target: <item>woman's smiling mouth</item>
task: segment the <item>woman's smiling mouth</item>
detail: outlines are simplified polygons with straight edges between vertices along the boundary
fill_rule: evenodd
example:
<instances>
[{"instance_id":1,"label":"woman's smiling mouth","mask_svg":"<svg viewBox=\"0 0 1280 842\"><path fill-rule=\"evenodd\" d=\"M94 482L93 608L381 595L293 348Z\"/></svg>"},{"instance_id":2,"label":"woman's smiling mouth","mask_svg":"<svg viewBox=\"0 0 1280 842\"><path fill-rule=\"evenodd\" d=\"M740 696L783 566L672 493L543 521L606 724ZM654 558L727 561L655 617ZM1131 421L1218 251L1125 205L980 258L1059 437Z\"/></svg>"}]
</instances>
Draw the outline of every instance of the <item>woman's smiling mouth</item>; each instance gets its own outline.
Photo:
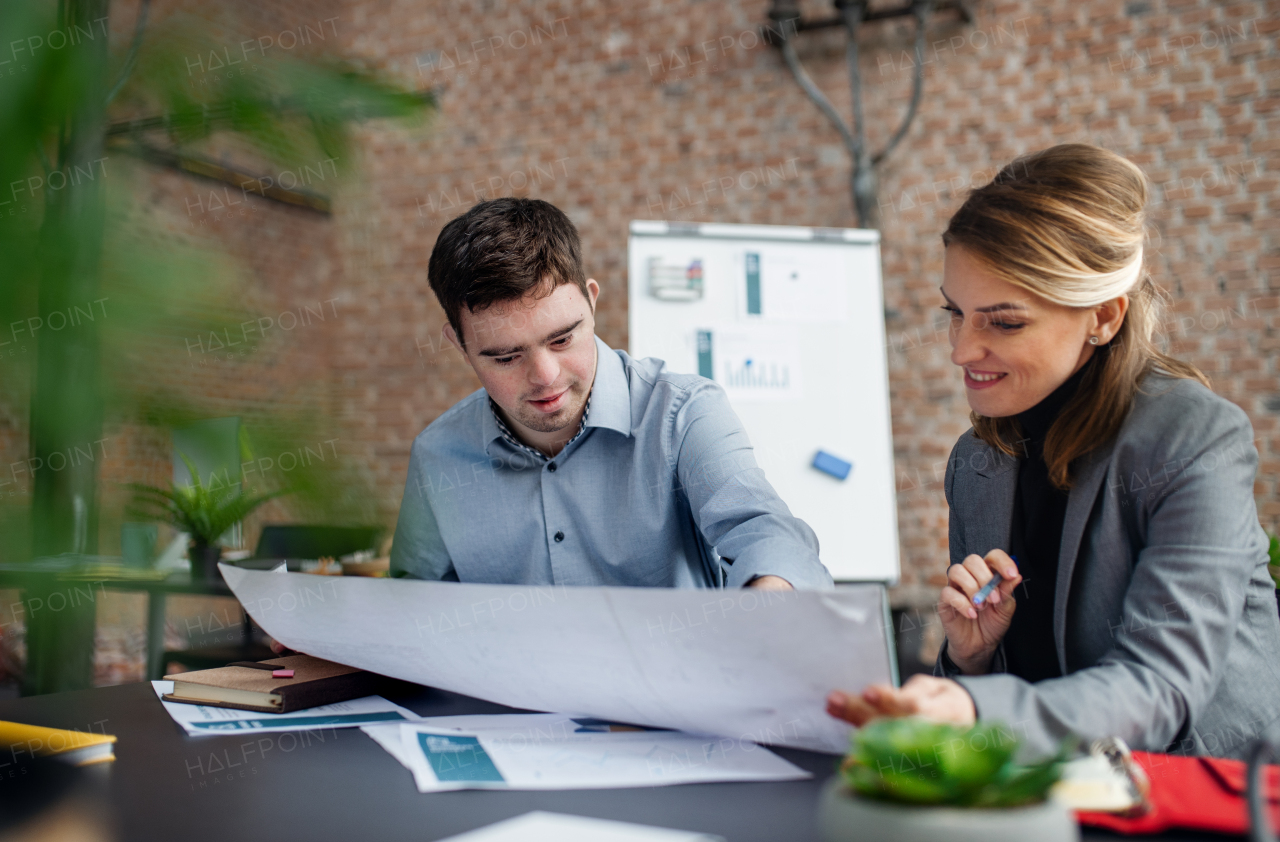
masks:
<instances>
[{"instance_id":1,"label":"woman's smiling mouth","mask_svg":"<svg viewBox=\"0 0 1280 842\"><path fill-rule=\"evenodd\" d=\"M1007 373L999 372L987 372L966 368L964 369L965 375L965 386L972 389L982 389L991 387L1007 376Z\"/></svg>"}]
</instances>

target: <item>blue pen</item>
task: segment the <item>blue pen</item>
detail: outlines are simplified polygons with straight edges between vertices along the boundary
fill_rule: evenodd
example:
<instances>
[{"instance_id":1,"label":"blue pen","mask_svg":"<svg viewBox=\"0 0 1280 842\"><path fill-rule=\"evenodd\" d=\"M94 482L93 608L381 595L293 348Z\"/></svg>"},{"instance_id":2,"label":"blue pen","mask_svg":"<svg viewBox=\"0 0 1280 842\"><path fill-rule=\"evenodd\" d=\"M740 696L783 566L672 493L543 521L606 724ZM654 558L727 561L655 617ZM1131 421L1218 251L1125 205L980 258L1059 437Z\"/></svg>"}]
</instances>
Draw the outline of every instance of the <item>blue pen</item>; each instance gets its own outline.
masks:
<instances>
[{"instance_id":1,"label":"blue pen","mask_svg":"<svg viewBox=\"0 0 1280 842\"><path fill-rule=\"evenodd\" d=\"M1003 580L999 572L995 572L989 582L980 589L975 595L972 600L974 605L981 605L995 588L999 586ZM1017 556L1010 556L1012 561L1017 564Z\"/></svg>"}]
</instances>

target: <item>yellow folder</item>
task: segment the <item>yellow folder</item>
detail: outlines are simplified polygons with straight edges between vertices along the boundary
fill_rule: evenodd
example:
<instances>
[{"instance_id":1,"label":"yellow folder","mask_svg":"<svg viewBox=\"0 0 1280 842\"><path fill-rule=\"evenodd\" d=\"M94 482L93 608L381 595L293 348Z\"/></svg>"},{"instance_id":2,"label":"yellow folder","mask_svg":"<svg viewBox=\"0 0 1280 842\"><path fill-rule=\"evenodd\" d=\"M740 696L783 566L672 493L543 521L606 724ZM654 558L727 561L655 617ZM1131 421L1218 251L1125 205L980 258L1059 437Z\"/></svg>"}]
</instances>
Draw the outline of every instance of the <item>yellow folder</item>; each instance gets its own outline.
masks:
<instances>
[{"instance_id":1,"label":"yellow folder","mask_svg":"<svg viewBox=\"0 0 1280 842\"><path fill-rule=\"evenodd\" d=\"M0 721L0 745L8 747L6 752L12 760L20 761L25 757L55 756L60 760L79 766L89 765L114 760L114 744L117 738L111 735L43 727L5 721Z\"/></svg>"}]
</instances>

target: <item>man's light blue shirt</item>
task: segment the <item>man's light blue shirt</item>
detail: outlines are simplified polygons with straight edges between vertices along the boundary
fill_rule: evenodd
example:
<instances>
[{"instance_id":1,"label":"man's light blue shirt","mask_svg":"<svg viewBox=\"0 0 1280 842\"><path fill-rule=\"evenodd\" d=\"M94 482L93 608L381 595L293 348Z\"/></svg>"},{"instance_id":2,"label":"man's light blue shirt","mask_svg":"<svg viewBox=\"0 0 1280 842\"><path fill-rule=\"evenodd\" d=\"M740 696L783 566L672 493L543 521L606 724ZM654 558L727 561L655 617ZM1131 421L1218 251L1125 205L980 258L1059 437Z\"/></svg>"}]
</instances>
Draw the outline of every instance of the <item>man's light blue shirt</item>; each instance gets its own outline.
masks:
<instances>
[{"instance_id":1,"label":"man's light blue shirt","mask_svg":"<svg viewBox=\"0 0 1280 842\"><path fill-rule=\"evenodd\" d=\"M445 412L415 439L391 557L393 575L483 583L679 587L741 587L756 576L778 575L799 589L830 588L833 580L818 558L818 540L808 525L790 514L756 463L748 437L721 387L706 378L670 372L660 359L635 360L597 339L597 368L584 428L554 459L513 444L503 436L484 389L478 390Z\"/></svg>"}]
</instances>

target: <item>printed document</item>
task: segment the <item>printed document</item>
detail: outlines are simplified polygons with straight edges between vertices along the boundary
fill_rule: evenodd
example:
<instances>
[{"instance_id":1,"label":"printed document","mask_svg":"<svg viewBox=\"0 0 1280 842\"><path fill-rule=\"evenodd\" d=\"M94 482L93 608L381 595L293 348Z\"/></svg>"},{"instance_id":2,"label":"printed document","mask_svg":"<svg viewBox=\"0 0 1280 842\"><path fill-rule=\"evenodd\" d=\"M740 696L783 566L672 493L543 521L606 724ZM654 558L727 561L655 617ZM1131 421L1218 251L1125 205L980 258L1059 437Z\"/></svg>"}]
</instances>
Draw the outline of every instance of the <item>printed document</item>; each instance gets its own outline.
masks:
<instances>
[{"instance_id":1,"label":"printed document","mask_svg":"<svg viewBox=\"0 0 1280 842\"><path fill-rule=\"evenodd\" d=\"M421 719L418 715L379 696L367 697L281 714L241 710L215 706L161 701L166 711L189 735L224 734L228 732L277 732L354 727L375 723L399 723ZM172 691L173 681L156 680L151 683L158 698Z\"/></svg>"},{"instance_id":2,"label":"printed document","mask_svg":"<svg viewBox=\"0 0 1280 842\"><path fill-rule=\"evenodd\" d=\"M725 737L701 737L672 731L611 723L589 717L568 717L557 714L520 714L487 716L429 717L411 724L365 726L361 728L412 772L420 792L472 789L538 790L640 787L706 782L800 780L812 776L762 746Z\"/></svg>"},{"instance_id":3,"label":"printed document","mask_svg":"<svg viewBox=\"0 0 1280 842\"><path fill-rule=\"evenodd\" d=\"M839 754L847 751L851 727L825 713L825 698L833 688L858 693L870 683L893 683L882 585L845 585L833 591L680 590L653 588L515 586L252 571L221 565L224 578L253 619L276 640L297 651L385 675L523 709L549 711Z\"/></svg>"}]
</instances>

